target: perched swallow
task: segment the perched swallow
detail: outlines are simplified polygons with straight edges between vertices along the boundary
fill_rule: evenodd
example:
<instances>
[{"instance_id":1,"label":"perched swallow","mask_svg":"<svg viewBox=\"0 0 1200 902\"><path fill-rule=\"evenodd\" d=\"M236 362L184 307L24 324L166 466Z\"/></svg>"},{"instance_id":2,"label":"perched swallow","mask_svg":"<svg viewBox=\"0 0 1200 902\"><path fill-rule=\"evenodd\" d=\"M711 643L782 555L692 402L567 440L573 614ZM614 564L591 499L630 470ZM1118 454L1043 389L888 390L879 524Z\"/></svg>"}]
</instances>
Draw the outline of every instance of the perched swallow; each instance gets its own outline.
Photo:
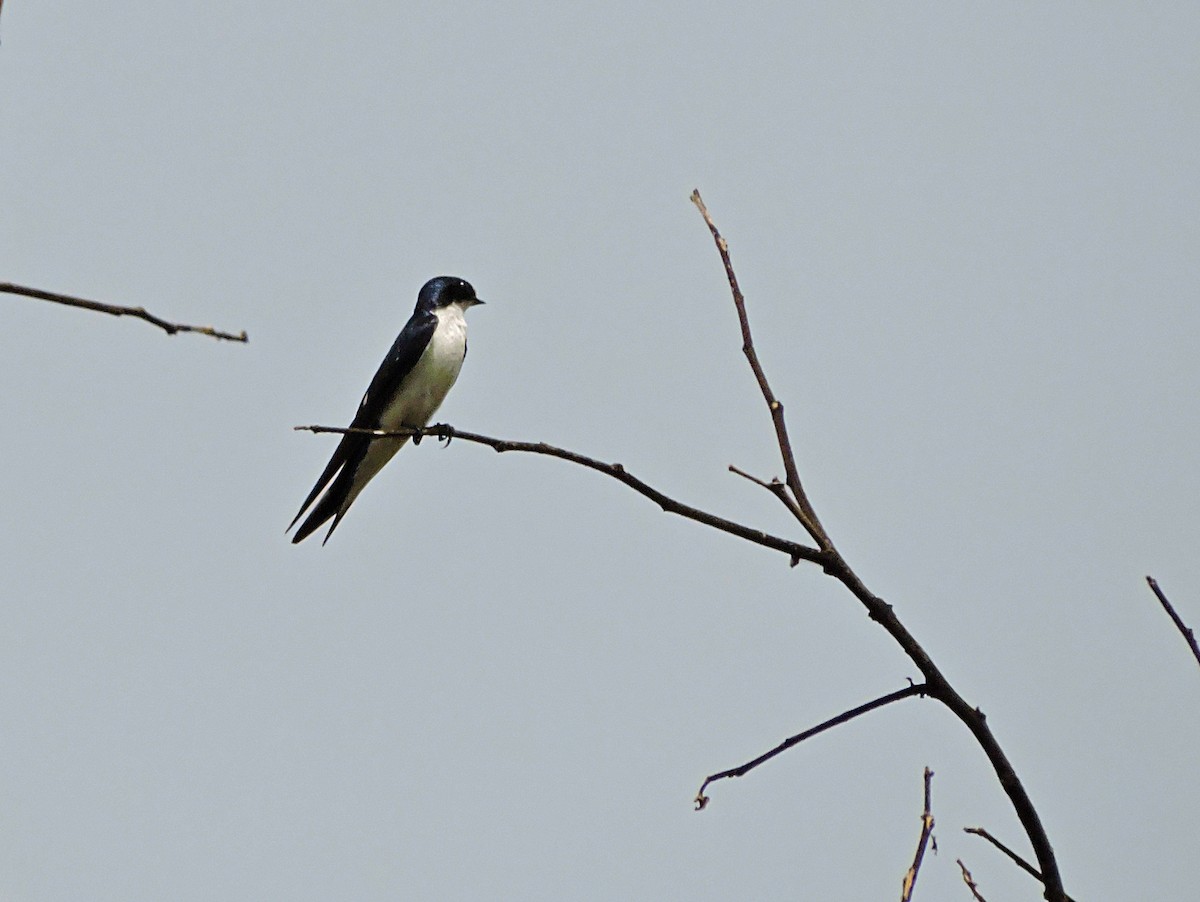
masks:
<instances>
[{"instance_id":1,"label":"perched swallow","mask_svg":"<svg viewBox=\"0 0 1200 902\"><path fill-rule=\"evenodd\" d=\"M458 377L468 347L464 310L481 303L471 285L460 278L441 276L426 282L419 294L415 310L377 371L361 401L350 427L387 430L427 425ZM320 494L320 499L292 538L293 544L301 541L332 518L333 522L322 544L327 541L359 493L409 439L405 437L381 438L345 433L325 469L287 530L291 529Z\"/></svg>"}]
</instances>

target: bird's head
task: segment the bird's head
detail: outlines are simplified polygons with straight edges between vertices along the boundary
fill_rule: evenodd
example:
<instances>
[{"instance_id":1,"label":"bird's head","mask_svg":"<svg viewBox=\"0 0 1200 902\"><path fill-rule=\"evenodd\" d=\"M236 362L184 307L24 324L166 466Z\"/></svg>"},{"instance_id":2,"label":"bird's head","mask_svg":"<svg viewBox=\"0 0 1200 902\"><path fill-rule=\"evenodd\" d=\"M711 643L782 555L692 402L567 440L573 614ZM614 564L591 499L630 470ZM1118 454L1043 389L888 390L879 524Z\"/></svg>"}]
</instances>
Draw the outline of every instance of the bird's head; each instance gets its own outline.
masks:
<instances>
[{"instance_id":1,"label":"bird's head","mask_svg":"<svg viewBox=\"0 0 1200 902\"><path fill-rule=\"evenodd\" d=\"M416 307L417 312L431 312L437 309L456 305L463 309L483 303L476 295L473 287L463 279L449 276L439 276L428 281L420 291Z\"/></svg>"}]
</instances>

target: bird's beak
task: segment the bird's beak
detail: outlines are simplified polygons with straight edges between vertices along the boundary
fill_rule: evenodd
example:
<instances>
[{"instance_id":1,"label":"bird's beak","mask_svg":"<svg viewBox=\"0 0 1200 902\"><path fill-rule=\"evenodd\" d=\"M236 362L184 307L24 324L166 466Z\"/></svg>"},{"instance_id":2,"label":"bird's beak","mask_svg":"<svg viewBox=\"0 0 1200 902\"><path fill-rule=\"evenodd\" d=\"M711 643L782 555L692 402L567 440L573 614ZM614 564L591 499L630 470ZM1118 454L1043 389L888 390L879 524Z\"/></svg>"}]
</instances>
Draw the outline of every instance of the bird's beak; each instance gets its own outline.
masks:
<instances>
[{"instance_id":1,"label":"bird's beak","mask_svg":"<svg viewBox=\"0 0 1200 902\"><path fill-rule=\"evenodd\" d=\"M474 298L469 306L482 305L486 303L483 300L478 298Z\"/></svg>"}]
</instances>

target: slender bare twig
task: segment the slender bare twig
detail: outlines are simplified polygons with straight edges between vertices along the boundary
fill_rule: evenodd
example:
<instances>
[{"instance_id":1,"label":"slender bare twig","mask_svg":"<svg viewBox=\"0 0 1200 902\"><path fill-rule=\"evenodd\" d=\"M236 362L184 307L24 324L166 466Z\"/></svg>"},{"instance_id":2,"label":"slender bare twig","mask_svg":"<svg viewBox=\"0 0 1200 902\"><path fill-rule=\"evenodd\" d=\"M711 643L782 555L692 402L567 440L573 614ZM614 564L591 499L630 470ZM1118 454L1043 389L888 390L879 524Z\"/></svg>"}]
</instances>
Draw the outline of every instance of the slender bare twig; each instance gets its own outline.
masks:
<instances>
[{"instance_id":1,"label":"slender bare twig","mask_svg":"<svg viewBox=\"0 0 1200 902\"><path fill-rule=\"evenodd\" d=\"M244 343L248 341L248 335L244 330L237 334L217 330L211 327L182 324L169 322L151 314L142 307L132 307L110 304L58 293L31 288L10 283L0 283L0 292L24 296L70 306L104 313L115 316L129 316L141 319L163 330L170 335L182 332L190 332L209 336L217 339Z\"/></svg>"},{"instance_id":2,"label":"slender bare twig","mask_svg":"<svg viewBox=\"0 0 1200 902\"><path fill-rule=\"evenodd\" d=\"M1200 664L1200 650L1193 630L1185 625L1153 577L1147 575L1146 580L1161 604L1189 645L1195 658Z\"/></svg>"},{"instance_id":3,"label":"slender bare twig","mask_svg":"<svg viewBox=\"0 0 1200 902\"><path fill-rule=\"evenodd\" d=\"M791 494L786 485L775 478L768 482L752 475L731 464L728 469L735 474L740 476L771 492L798 520L802 520L806 516L796 500Z\"/></svg>"},{"instance_id":4,"label":"slender bare twig","mask_svg":"<svg viewBox=\"0 0 1200 902\"><path fill-rule=\"evenodd\" d=\"M985 829L977 827L964 828L964 832L981 837L989 842L1023 870L1045 885L1042 873L1015 852L993 836ZM1074 902L1065 892L1062 897L1065 902Z\"/></svg>"},{"instance_id":5,"label":"slender bare twig","mask_svg":"<svg viewBox=\"0 0 1200 902\"><path fill-rule=\"evenodd\" d=\"M985 829L977 827L964 828L965 833L979 836L988 841L1008 857L1023 870L1040 881L1042 877L1041 873L1019 855L993 836Z\"/></svg>"},{"instance_id":6,"label":"slender bare twig","mask_svg":"<svg viewBox=\"0 0 1200 902\"><path fill-rule=\"evenodd\" d=\"M506 440L460 430L448 424L437 424L420 429L378 430L316 426L295 426L294 430L337 434L356 433L379 438L413 436L414 440L427 435L442 439L456 439L488 446L499 452L513 451L539 454L559 458L591 469L616 479L657 504L661 509L789 555L793 566L801 560L824 563L824 555L822 551L708 513L674 500L628 472L622 464L603 462L547 443Z\"/></svg>"},{"instance_id":7,"label":"slender bare twig","mask_svg":"<svg viewBox=\"0 0 1200 902\"><path fill-rule=\"evenodd\" d=\"M935 823L931 808L931 782L934 774L930 768L924 767L924 804L922 816L922 828L912 864L903 878L901 902L911 902L912 895L927 846L930 840ZM936 840L933 846L936 852Z\"/></svg>"},{"instance_id":8,"label":"slender bare twig","mask_svg":"<svg viewBox=\"0 0 1200 902\"><path fill-rule=\"evenodd\" d=\"M754 348L743 298L734 273L726 240L719 233L698 192L694 191L691 199L699 210L715 241L723 263L741 326L744 351L770 412L786 474L786 483L800 508L795 518L813 536L826 556L824 571L841 582L866 608L870 617L883 627L921 671L927 685L927 694L943 703L970 731L990 762L1030 840L1044 875L1045 897L1049 902L1062 902L1066 897L1054 852L1039 815L1012 765L987 724L983 711L972 706L956 691L915 638L902 624L890 605L870 591L841 555L821 525L800 483L792 446L783 414L783 407L770 388Z\"/></svg>"},{"instance_id":9,"label":"slender bare twig","mask_svg":"<svg viewBox=\"0 0 1200 902\"><path fill-rule=\"evenodd\" d=\"M976 902L987 902L978 890L977 886L970 872L961 859L955 859L961 870L962 878L972 893L973 897Z\"/></svg>"},{"instance_id":10,"label":"slender bare twig","mask_svg":"<svg viewBox=\"0 0 1200 902\"><path fill-rule=\"evenodd\" d=\"M810 503L802 486L785 422L783 405L773 393L757 355L752 337L744 300L732 264L726 240L721 236L702 199L698 190L694 190L690 198L700 212L710 231L720 254L734 300L743 341L743 350L771 413L785 469L786 483L801 511L800 522L822 549L832 547L829 538Z\"/></svg>"},{"instance_id":11,"label":"slender bare twig","mask_svg":"<svg viewBox=\"0 0 1200 902\"><path fill-rule=\"evenodd\" d=\"M777 478L772 480L770 483L755 476L731 464L728 468L729 471L746 479L751 482L778 495L778 488L783 485Z\"/></svg>"},{"instance_id":12,"label":"slender bare twig","mask_svg":"<svg viewBox=\"0 0 1200 902\"><path fill-rule=\"evenodd\" d=\"M913 684L903 689L878 698L852 709L787 739L769 751L739 766L711 775L705 779L695 798L696 811L706 807L709 797L704 793L710 784L723 779L740 777L764 763L796 745L823 732L883 706L914 696L926 694L926 686L922 684Z\"/></svg>"}]
</instances>

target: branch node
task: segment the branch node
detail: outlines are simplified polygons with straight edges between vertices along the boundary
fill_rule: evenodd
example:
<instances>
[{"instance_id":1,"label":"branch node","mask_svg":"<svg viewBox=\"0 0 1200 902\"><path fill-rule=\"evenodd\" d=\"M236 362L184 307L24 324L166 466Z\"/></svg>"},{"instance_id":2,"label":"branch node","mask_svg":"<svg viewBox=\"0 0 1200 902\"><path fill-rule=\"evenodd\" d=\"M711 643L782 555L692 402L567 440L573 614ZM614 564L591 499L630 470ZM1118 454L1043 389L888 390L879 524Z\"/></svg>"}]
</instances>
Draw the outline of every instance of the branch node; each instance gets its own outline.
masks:
<instances>
[{"instance_id":1,"label":"branch node","mask_svg":"<svg viewBox=\"0 0 1200 902\"><path fill-rule=\"evenodd\" d=\"M869 619L882 624L886 620L893 619L893 606L876 597L877 604L872 606L868 612Z\"/></svg>"}]
</instances>

